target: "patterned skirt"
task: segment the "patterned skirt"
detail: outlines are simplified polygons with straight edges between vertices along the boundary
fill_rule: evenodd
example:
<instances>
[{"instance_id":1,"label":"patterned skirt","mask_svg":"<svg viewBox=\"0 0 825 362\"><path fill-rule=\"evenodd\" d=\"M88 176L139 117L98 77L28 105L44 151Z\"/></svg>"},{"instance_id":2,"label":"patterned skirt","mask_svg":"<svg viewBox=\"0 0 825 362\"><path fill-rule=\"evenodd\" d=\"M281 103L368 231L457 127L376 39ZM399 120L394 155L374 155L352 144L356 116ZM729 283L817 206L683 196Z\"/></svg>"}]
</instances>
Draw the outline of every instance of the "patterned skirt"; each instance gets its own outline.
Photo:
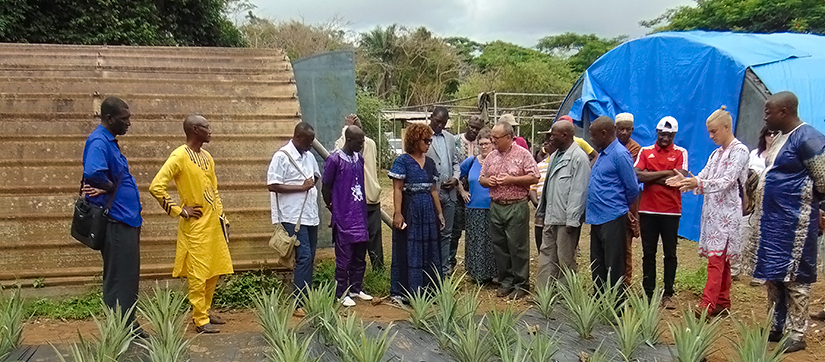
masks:
<instances>
[{"instance_id":1,"label":"patterned skirt","mask_svg":"<svg viewBox=\"0 0 825 362\"><path fill-rule=\"evenodd\" d=\"M477 282L489 282L496 276L497 272L492 243L489 230L489 209L482 209L466 208L465 266L468 276Z\"/></svg>"}]
</instances>

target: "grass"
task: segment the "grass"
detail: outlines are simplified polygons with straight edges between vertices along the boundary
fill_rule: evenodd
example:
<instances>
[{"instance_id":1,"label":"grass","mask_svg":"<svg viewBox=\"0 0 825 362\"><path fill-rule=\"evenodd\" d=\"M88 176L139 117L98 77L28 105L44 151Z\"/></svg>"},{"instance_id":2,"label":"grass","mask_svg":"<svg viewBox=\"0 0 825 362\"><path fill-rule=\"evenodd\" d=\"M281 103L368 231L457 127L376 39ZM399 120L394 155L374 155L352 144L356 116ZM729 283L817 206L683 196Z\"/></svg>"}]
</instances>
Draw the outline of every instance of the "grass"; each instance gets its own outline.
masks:
<instances>
[{"instance_id":1,"label":"grass","mask_svg":"<svg viewBox=\"0 0 825 362\"><path fill-rule=\"evenodd\" d=\"M309 325L315 329L320 331L321 335L325 340L329 341L333 340L336 329L337 315L341 305L337 300L335 293L336 285L333 283L325 283L317 287L309 288L306 292L304 299L303 305Z\"/></svg>"},{"instance_id":2,"label":"grass","mask_svg":"<svg viewBox=\"0 0 825 362\"><path fill-rule=\"evenodd\" d=\"M77 320L86 319L95 316L102 316L104 307L100 302L102 295L102 290L98 287L90 290L83 294L73 297L61 299L40 298L24 301L24 314L28 316L62 320Z\"/></svg>"},{"instance_id":3,"label":"grass","mask_svg":"<svg viewBox=\"0 0 825 362\"><path fill-rule=\"evenodd\" d=\"M377 297L389 295L390 289L390 282L389 267L382 270L375 270L368 268L364 276L362 288L366 293ZM313 286L318 287L325 283L335 283L335 269L336 265L334 260L322 260L315 264L313 279Z\"/></svg>"},{"instance_id":4,"label":"grass","mask_svg":"<svg viewBox=\"0 0 825 362\"><path fill-rule=\"evenodd\" d=\"M600 299L591 297L586 283L582 277L572 270L567 269L563 271L567 284L559 284L560 293L563 298L565 306L568 311L568 322L573 329L578 333L581 338L586 339L592 338L592 332L601 315L599 304Z\"/></svg>"},{"instance_id":5,"label":"grass","mask_svg":"<svg viewBox=\"0 0 825 362\"><path fill-rule=\"evenodd\" d=\"M601 321L605 324L608 325L615 321L614 315L617 310L622 310L624 303L625 302L620 300L621 294L624 288L624 278L620 277L615 284L610 284L605 282L603 289L597 290L598 299L599 313Z\"/></svg>"},{"instance_id":6,"label":"grass","mask_svg":"<svg viewBox=\"0 0 825 362\"><path fill-rule=\"evenodd\" d=\"M153 289L152 295L139 299L137 307L140 314L150 322L154 332L147 341L140 343L148 352L149 361L154 362L179 362L188 361L188 351L191 340L185 340L184 336L188 323L188 302L186 296L183 292L171 288L161 288L157 283Z\"/></svg>"},{"instance_id":7,"label":"grass","mask_svg":"<svg viewBox=\"0 0 825 362\"><path fill-rule=\"evenodd\" d=\"M274 348L272 352L267 355L269 361L274 362L319 362L322 356L310 357L310 347L314 334L311 335L300 340L296 333L291 332L284 336L283 337L283 343L281 348Z\"/></svg>"},{"instance_id":8,"label":"grass","mask_svg":"<svg viewBox=\"0 0 825 362\"><path fill-rule=\"evenodd\" d=\"M291 298L280 289L272 289L271 291L258 293L254 296L253 301L255 308L255 313L258 323L262 327L264 337L267 342L274 350L286 348L287 338L292 335L304 319L301 319L298 326L290 327L290 323L292 318L293 313L297 306L297 300Z\"/></svg>"},{"instance_id":9,"label":"grass","mask_svg":"<svg viewBox=\"0 0 825 362\"><path fill-rule=\"evenodd\" d=\"M19 346L22 337L24 316L24 311L22 298L19 290L14 290L9 294L3 293L0 297L0 360L4 360L11 352Z\"/></svg>"},{"instance_id":10,"label":"grass","mask_svg":"<svg viewBox=\"0 0 825 362\"><path fill-rule=\"evenodd\" d=\"M456 324L466 319L462 312L458 292L460 286L463 280L463 276L458 277L454 275L448 278L439 277L434 282L438 287L433 297L433 301L436 305L435 312L430 320L425 323L427 330L437 338L442 347L447 347L450 343L450 336L455 333Z\"/></svg>"},{"instance_id":11,"label":"grass","mask_svg":"<svg viewBox=\"0 0 825 362\"><path fill-rule=\"evenodd\" d=\"M674 283L674 290L677 292L690 292L697 296L701 296L703 292L707 279L707 261L703 259L701 265L694 270L679 269L677 271Z\"/></svg>"},{"instance_id":12,"label":"grass","mask_svg":"<svg viewBox=\"0 0 825 362\"><path fill-rule=\"evenodd\" d=\"M123 313L120 312L119 306L114 309L102 307L103 320L94 316L92 317L99 331L100 337L95 337L92 339L84 339L82 335L78 334L79 342L70 346L70 354L74 362L105 362L118 361L123 354L124 354L135 337L132 325L128 318L135 307L134 306ZM67 362L61 353L52 345L61 362ZM98 302L103 305L102 300Z\"/></svg>"},{"instance_id":13,"label":"grass","mask_svg":"<svg viewBox=\"0 0 825 362\"><path fill-rule=\"evenodd\" d=\"M717 316L711 320L707 321L707 311L703 309L700 318L696 318L695 313L691 310L683 310L683 322L679 325L668 323L669 328L675 342L676 354L670 347L669 350L675 362L699 362L704 360L712 353L711 348L712 343L719 337L721 318Z\"/></svg>"}]
</instances>

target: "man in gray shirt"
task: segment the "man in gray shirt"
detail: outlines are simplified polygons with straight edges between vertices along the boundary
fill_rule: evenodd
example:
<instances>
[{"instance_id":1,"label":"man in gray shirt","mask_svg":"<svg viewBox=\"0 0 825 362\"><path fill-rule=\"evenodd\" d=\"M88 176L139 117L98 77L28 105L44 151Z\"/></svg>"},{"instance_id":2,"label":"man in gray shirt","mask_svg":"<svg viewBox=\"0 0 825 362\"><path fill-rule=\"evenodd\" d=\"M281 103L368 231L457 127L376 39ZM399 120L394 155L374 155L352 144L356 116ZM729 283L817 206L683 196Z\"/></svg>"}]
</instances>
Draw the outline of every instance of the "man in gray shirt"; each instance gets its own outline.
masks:
<instances>
[{"instance_id":1,"label":"man in gray shirt","mask_svg":"<svg viewBox=\"0 0 825 362\"><path fill-rule=\"evenodd\" d=\"M450 261L454 256L455 251L451 249L451 240L456 203L458 179L460 172L460 162L457 153L455 136L444 129L449 118L449 113L446 108L439 106L434 109L430 117L430 126L433 131L432 145L426 155L434 161L439 174L437 185L442 211L445 221L444 227L440 232L442 270L446 276L452 270Z\"/></svg>"}]
</instances>

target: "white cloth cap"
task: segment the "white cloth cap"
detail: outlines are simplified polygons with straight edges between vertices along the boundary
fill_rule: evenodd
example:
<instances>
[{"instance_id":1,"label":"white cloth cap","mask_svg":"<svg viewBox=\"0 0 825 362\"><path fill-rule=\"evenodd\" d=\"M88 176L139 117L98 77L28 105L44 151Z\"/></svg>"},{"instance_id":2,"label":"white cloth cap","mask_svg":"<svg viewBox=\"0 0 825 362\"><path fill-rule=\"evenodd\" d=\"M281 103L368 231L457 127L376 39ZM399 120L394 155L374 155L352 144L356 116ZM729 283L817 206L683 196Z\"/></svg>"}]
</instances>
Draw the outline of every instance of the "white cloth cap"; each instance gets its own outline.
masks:
<instances>
[{"instance_id":1,"label":"white cloth cap","mask_svg":"<svg viewBox=\"0 0 825 362\"><path fill-rule=\"evenodd\" d=\"M623 122L627 122L634 123L634 118L633 114L625 112L624 113L620 113L616 115L615 119L615 123Z\"/></svg>"},{"instance_id":2,"label":"white cloth cap","mask_svg":"<svg viewBox=\"0 0 825 362\"><path fill-rule=\"evenodd\" d=\"M660 120L656 128L657 131L660 131L674 133L678 132L678 123L676 119L670 116L666 116Z\"/></svg>"},{"instance_id":3,"label":"white cloth cap","mask_svg":"<svg viewBox=\"0 0 825 362\"><path fill-rule=\"evenodd\" d=\"M512 114L502 114L504 115L500 116L499 121L504 121L508 123L512 126L518 126L518 123L515 118Z\"/></svg>"}]
</instances>

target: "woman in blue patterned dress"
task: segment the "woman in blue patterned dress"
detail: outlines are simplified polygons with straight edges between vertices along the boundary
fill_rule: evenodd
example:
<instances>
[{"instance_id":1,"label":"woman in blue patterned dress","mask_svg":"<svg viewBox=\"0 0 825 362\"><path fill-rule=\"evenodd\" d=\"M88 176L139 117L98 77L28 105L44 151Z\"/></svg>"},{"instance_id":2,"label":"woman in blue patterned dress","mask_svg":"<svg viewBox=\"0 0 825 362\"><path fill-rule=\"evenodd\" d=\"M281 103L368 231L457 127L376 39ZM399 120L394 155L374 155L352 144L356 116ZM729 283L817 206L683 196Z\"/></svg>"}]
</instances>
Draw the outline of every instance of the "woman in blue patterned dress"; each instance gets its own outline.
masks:
<instances>
[{"instance_id":1,"label":"woman in blue patterned dress","mask_svg":"<svg viewBox=\"0 0 825 362\"><path fill-rule=\"evenodd\" d=\"M434 285L433 281L441 277L441 262L439 232L444 224L438 193L435 184L438 174L434 161L425 155L432 141L433 131L426 124L414 124L407 128L404 138L405 153L398 157L389 172L389 177L393 179L394 199L391 275L391 298L397 302L406 302L408 293L413 293L421 288L428 288Z\"/></svg>"}]
</instances>

